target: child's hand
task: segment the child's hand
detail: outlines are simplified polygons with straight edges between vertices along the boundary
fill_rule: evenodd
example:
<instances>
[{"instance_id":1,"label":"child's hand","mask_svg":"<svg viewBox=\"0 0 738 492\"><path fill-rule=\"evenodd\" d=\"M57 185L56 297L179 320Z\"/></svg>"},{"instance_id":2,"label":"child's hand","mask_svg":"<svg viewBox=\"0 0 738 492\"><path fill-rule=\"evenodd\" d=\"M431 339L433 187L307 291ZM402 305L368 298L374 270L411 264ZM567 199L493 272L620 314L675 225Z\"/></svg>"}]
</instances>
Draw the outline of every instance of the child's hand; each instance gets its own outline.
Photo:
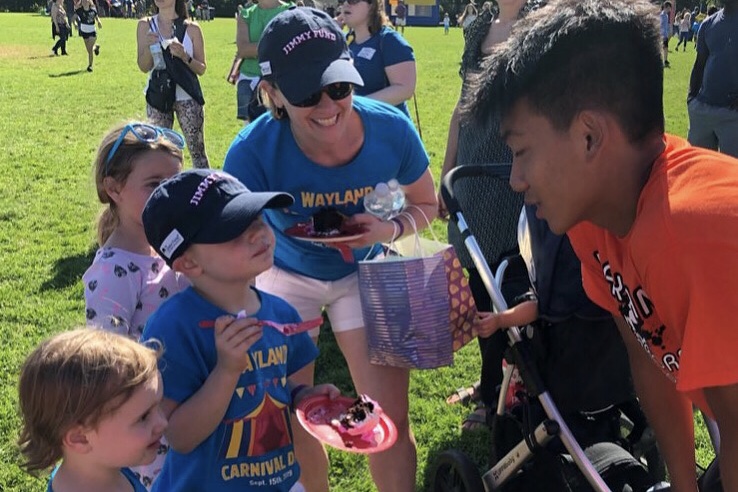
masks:
<instances>
[{"instance_id":1,"label":"child's hand","mask_svg":"<svg viewBox=\"0 0 738 492\"><path fill-rule=\"evenodd\" d=\"M293 406L296 406L300 401L306 397L320 395L326 395L330 400L334 400L342 394L339 389L332 384L321 384L319 385L305 388L294 395Z\"/></svg>"},{"instance_id":2,"label":"child's hand","mask_svg":"<svg viewBox=\"0 0 738 492\"><path fill-rule=\"evenodd\" d=\"M502 326L500 322L500 314L493 312L478 312L474 321L474 325L478 332L479 336L485 338L490 336L500 329Z\"/></svg>"},{"instance_id":3,"label":"child's hand","mask_svg":"<svg viewBox=\"0 0 738 492\"><path fill-rule=\"evenodd\" d=\"M218 360L217 364L229 372L241 373L248 367L249 361L248 351L253 344L261 338L263 329L255 318L247 318L237 319L231 316L222 316L215 320L214 334Z\"/></svg>"}]
</instances>

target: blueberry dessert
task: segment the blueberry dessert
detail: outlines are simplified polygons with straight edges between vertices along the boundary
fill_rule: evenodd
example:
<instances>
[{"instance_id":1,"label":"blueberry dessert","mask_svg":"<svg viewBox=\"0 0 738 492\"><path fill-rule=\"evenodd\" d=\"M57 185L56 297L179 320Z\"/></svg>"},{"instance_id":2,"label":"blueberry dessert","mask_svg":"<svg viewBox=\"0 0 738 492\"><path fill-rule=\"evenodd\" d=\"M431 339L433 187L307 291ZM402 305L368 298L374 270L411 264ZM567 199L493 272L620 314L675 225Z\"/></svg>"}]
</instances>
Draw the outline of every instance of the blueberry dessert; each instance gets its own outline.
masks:
<instances>
[{"instance_id":1,"label":"blueberry dessert","mask_svg":"<svg viewBox=\"0 0 738 492\"><path fill-rule=\"evenodd\" d=\"M324 237L336 236L340 234L344 221L347 217L341 213L334 207L323 207L312 216L312 228L315 236Z\"/></svg>"}]
</instances>

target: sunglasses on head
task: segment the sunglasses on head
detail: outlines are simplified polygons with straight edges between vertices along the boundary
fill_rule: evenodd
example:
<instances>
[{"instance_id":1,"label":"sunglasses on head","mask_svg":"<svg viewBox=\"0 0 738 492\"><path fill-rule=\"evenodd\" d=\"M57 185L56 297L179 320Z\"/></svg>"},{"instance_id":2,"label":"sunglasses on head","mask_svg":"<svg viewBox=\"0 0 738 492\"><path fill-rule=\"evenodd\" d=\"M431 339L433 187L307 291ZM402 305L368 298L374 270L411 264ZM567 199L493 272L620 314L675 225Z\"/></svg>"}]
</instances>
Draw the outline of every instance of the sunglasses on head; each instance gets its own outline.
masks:
<instances>
[{"instance_id":1,"label":"sunglasses on head","mask_svg":"<svg viewBox=\"0 0 738 492\"><path fill-rule=\"evenodd\" d=\"M112 147L107 156L105 164L105 176L108 176L108 166L113 157L128 133L133 134L139 141L152 143L158 141L161 137L173 144L180 149L184 148L185 142L183 136L177 132L167 128L163 128L143 123L133 123L125 126L123 130Z\"/></svg>"},{"instance_id":2,"label":"sunglasses on head","mask_svg":"<svg viewBox=\"0 0 738 492\"><path fill-rule=\"evenodd\" d=\"M311 95L303 100L296 103L289 103L293 106L304 108L316 106L320 101L324 92L334 101L339 101L349 96L353 89L353 84L346 82L338 82L336 83L330 84L324 87L319 91Z\"/></svg>"},{"instance_id":3,"label":"sunglasses on head","mask_svg":"<svg viewBox=\"0 0 738 492\"><path fill-rule=\"evenodd\" d=\"M350 5L355 5L363 1L364 1L369 4L371 3L371 0L340 0L339 3L339 5L346 3Z\"/></svg>"}]
</instances>

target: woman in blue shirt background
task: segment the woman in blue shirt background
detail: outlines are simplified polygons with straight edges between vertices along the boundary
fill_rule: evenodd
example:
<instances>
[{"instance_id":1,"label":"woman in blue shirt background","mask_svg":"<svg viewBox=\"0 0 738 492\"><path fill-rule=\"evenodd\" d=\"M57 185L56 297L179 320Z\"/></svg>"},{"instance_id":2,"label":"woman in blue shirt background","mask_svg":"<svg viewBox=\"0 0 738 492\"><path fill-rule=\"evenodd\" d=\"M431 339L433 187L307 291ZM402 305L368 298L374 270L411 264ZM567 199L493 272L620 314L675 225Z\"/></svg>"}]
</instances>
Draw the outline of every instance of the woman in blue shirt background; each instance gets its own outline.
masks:
<instances>
[{"instance_id":1,"label":"woman in blue shirt background","mask_svg":"<svg viewBox=\"0 0 738 492\"><path fill-rule=\"evenodd\" d=\"M353 57L355 66L364 81L364 87L355 86L355 93L396 106L409 116L406 101L411 98L415 90L416 80L416 64L412 48L402 36L393 29L385 13L383 0L347 0L343 5L342 11L343 19L352 32L348 36L349 48Z\"/></svg>"}]
</instances>

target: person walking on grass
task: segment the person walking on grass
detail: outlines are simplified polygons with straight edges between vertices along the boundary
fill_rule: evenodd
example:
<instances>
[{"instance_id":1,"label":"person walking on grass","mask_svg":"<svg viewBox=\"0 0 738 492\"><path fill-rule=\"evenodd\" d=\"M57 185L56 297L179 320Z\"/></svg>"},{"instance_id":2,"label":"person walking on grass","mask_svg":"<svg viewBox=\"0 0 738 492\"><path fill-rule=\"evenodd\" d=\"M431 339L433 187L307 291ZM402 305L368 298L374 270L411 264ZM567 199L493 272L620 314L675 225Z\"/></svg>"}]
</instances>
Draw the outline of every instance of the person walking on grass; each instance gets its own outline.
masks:
<instances>
[{"instance_id":1,"label":"person walking on grass","mask_svg":"<svg viewBox=\"0 0 738 492\"><path fill-rule=\"evenodd\" d=\"M67 18L67 14L64 5L64 0L56 0L51 9L51 17L56 27L56 32L59 38L53 47L52 52L55 56L59 55L59 50L61 50L61 54L65 56L68 55L66 48L67 41L70 31L70 26Z\"/></svg>"},{"instance_id":2,"label":"person walking on grass","mask_svg":"<svg viewBox=\"0 0 738 492\"><path fill-rule=\"evenodd\" d=\"M93 72L93 53L98 56L100 48L96 43L97 38L95 26L100 30L102 27L96 7L92 0L80 0L79 6L75 11L73 22L77 28L79 36L83 39L88 55L88 61L87 72Z\"/></svg>"},{"instance_id":3,"label":"person walking on grass","mask_svg":"<svg viewBox=\"0 0 738 492\"><path fill-rule=\"evenodd\" d=\"M686 51L687 44L689 40L689 36L691 31L691 13L685 9L682 18L679 23L679 40L674 51L678 51L679 46L683 44L683 51Z\"/></svg>"},{"instance_id":4,"label":"person walking on grass","mask_svg":"<svg viewBox=\"0 0 738 492\"><path fill-rule=\"evenodd\" d=\"M558 0L524 18L485 69L461 111L478 122L488 119L492 113L501 115L501 132L513 154L510 184L557 235L566 232L581 263L582 284L589 298L612 314L627 348L634 385L667 466L672 491L697 491L693 404L716 420L721 440L717 455L723 490L738 491L738 337L733 325L738 292L738 159L690 145L686 140L666 133L663 102L664 73L661 35L652 3L646 0Z\"/></svg>"},{"instance_id":5,"label":"person walking on grass","mask_svg":"<svg viewBox=\"0 0 738 492\"><path fill-rule=\"evenodd\" d=\"M176 114L191 156L193 167L200 168L209 168L209 162L204 143L204 100L198 77L203 75L207 69L204 42L201 28L197 23L187 19L185 0L155 0L156 15L140 20L137 27L137 61L139 69L151 78L154 67L154 60L149 46L159 43L162 47L162 55L169 60L167 71L176 85L173 104L170 108L155 107L147 100L146 110L147 118L155 125L166 128L172 128Z\"/></svg>"},{"instance_id":6,"label":"person walking on grass","mask_svg":"<svg viewBox=\"0 0 738 492\"><path fill-rule=\"evenodd\" d=\"M407 7L404 2L404 0L399 0L398 4L395 9L395 26L396 30L400 32L404 35L404 31L406 24L407 11Z\"/></svg>"}]
</instances>

